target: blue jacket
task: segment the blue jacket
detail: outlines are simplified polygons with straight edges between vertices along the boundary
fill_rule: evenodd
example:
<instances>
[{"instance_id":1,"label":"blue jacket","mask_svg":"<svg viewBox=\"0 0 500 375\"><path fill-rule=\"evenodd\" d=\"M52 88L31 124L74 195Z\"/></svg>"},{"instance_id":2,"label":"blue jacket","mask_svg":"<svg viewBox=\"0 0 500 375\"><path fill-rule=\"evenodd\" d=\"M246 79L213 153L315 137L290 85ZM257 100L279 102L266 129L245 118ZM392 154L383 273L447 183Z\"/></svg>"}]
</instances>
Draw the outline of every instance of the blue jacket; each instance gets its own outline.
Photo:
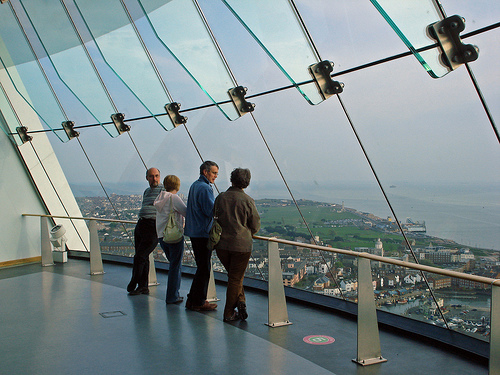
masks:
<instances>
[{"instance_id":1,"label":"blue jacket","mask_svg":"<svg viewBox=\"0 0 500 375\"><path fill-rule=\"evenodd\" d=\"M212 220L213 218L213 210L215 198L214 196L213 189L208 180L205 176L200 175L199 179L192 184L189 190L188 197L186 216L185 228L184 232L186 236L208 238Z\"/></svg>"}]
</instances>

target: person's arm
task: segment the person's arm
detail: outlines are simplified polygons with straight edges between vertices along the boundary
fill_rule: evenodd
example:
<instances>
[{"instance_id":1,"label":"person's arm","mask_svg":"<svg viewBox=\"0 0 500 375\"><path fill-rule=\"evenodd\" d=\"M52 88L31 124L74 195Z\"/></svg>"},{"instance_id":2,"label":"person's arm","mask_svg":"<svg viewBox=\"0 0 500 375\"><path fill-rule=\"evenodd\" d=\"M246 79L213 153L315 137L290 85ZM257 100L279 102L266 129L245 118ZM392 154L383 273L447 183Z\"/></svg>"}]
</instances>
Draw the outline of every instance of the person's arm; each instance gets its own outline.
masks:
<instances>
[{"instance_id":1,"label":"person's arm","mask_svg":"<svg viewBox=\"0 0 500 375\"><path fill-rule=\"evenodd\" d=\"M213 215L214 202L215 200L213 192L210 188L211 187L207 187L207 188L200 191L199 198L199 202L201 210L204 216L208 217L212 217Z\"/></svg>"},{"instance_id":2,"label":"person's arm","mask_svg":"<svg viewBox=\"0 0 500 375\"><path fill-rule=\"evenodd\" d=\"M255 204L253 200L249 204L251 212L249 217L248 218L247 225L253 236L253 234L257 233L260 228L260 217L258 213L258 211Z\"/></svg>"},{"instance_id":3,"label":"person's arm","mask_svg":"<svg viewBox=\"0 0 500 375\"><path fill-rule=\"evenodd\" d=\"M186 210L187 208L185 204L179 196L175 194L172 195L173 200L174 210L176 211L180 214L185 217L186 215Z\"/></svg>"},{"instance_id":4,"label":"person's arm","mask_svg":"<svg viewBox=\"0 0 500 375\"><path fill-rule=\"evenodd\" d=\"M166 196L168 194L164 191L162 191L155 200L153 204L157 210L157 212L161 212L163 208L168 200Z\"/></svg>"}]
</instances>

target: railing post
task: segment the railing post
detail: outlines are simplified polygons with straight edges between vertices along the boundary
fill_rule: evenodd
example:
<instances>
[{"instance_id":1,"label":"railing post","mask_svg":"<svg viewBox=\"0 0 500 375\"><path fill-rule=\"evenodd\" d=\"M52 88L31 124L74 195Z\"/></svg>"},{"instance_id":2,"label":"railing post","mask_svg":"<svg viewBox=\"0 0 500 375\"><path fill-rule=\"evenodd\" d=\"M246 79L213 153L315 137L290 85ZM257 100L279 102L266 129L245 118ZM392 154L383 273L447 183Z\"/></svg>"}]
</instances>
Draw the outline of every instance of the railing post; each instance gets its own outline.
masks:
<instances>
[{"instance_id":1,"label":"railing post","mask_svg":"<svg viewBox=\"0 0 500 375\"><path fill-rule=\"evenodd\" d=\"M155 286L159 285L159 281L158 283L157 279L155 266L153 252L151 252L149 256L149 264L150 262L148 281L149 279L148 286Z\"/></svg>"},{"instance_id":2,"label":"railing post","mask_svg":"<svg viewBox=\"0 0 500 375\"><path fill-rule=\"evenodd\" d=\"M210 270L210 275L207 293L207 301L212 302L216 302L221 300L217 298L217 296L215 282L213 270L212 266Z\"/></svg>"},{"instance_id":3,"label":"railing post","mask_svg":"<svg viewBox=\"0 0 500 375\"><path fill-rule=\"evenodd\" d=\"M500 306L500 286L492 285L492 298L490 314L490 344L489 367L489 375L500 374Z\"/></svg>"},{"instance_id":4,"label":"railing post","mask_svg":"<svg viewBox=\"0 0 500 375\"><path fill-rule=\"evenodd\" d=\"M357 329L357 358L352 361L364 366L388 361L381 356L381 351L375 302L373 288L370 261L371 260L358 256L358 306Z\"/></svg>"},{"instance_id":5,"label":"railing post","mask_svg":"<svg viewBox=\"0 0 500 375\"><path fill-rule=\"evenodd\" d=\"M100 245L98 236L97 225L95 220L89 220L88 224L90 235L90 275L97 275L104 274Z\"/></svg>"},{"instance_id":6,"label":"railing post","mask_svg":"<svg viewBox=\"0 0 500 375\"><path fill-rule=\"evenodd\" d=\"M50 266L54 265L52 250L49 236L48 219L47 217L40 217L41 239L41 258L42 266Z\"/></svg>"},{"instance_id":7,"label":"railing post","mask_svg":"<svg viewBox=\"0 0 500 375\"><path fill-rule=\"evenodd\" d=\"M276 327L293 324L288 319L285 295L284 290L282 273L278 247L277 242L268 241L269 276L268 277L268 321L267 325L271 327Z\"/></svg>"}]
</instances>

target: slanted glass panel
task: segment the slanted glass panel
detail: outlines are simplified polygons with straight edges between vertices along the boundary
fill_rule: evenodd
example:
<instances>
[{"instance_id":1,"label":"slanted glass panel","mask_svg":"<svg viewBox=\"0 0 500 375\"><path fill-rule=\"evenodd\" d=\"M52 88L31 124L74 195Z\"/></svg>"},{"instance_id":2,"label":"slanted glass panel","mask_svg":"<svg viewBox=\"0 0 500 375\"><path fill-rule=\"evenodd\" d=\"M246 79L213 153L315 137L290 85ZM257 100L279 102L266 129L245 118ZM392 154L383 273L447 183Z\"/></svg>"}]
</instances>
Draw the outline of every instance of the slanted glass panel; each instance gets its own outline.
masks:
<instances>
[{"instance_id":1,"label":"slanted glass panel","mask_svg":"<svg viewBox=\"0 0 500 375\"><path fill-rule=\"evenodd\" d=\"M65 118L54 96L49 87L40 67L34 59L33 53L29 47L23 34L19 28L16 19L8 6L1 7L2 21L0 25L0 69L4 69L9 82L2 82L5 90L4 95L19 95L37 114L42 122L50 129L58 128L62 131L54 131L57 137L63 141L69 140L60 125ZM11 132L15 134L17 126L24 126L33 131L33 124L19 124L17 120L11 119L8 114L13 112L5 96L1 108ZM30 82L26 87L22 82ZM13 90L6 89L13 86Z\"/></svg>"},{"instance_id":2,"label":"slanted glass panel","mask_svg":"<svg viewBox=\"0 0 500 375\"><path fill-rule=\"evenodd\" d=\"M277 0L273 1L263 0L248 1L240 0L222 0L278 66L290 81L295 85L312 79L308 67L319 62L319 58L313 48L307 35L288 0ZM296 87L310 104L318 104L323 101L314 83Z\"/></svg>"},{"instance_id":3,"label":"slanted glass panel","mask_svg":"<svg viewBox=\"0 0 500 375\"><path fill-rule=\"evenodd\" d=\"M157 37L214 103L226 102L230 100L228 90L238 85L231 76L218 51L196 7L191 0L173 0L160 7L159 0L140 0L141 7ZM219 108L229 120L236 120L239 116L231 101L230 103L217 104ZM170 77L166 77L167 83Z\"/></svg>"},{"instance_id":4,"label":"slanted glass panel","mask_svg":"<svg viewBox=\"0 0 500 375\"><path fill-rule=\"evenodd\" d=\"M19 147L22 143L22 142L18 134L13 133L10 129L10 124L15 124L16 121L13 115L10 111L4 116L4 112L8 106L6 102L6 98L2 90L0 93L0 127L4 133L8 136L12 136L12 138ZM9 120L5 119L9 116Z\"/></svg>"},{"instance_id":5,"label":"slanted glass panel","mask_svg":"<svg viewBox=\"0 0 500 375\"><path fill-rule=\"evenodd\" d=\"M442 18L434 1L432 0L407 0L403 1L381 0L370 0L372 3L385 19L430 75L434 78L440 78L451 71L448 67L442 64L439 59L440 51L437 47L426 51L417 52L418 49L424 47L435 44L435 41L427 35L427 26L441 20Z\"/></svg>"},{"instance_id":6,"label":"slanted glass panel","mask_svg":"<svg viewBox=\"0 0 500 375\"><path fill-rule=\"evenodd\" d=\"M24 0L20 2L35 30L38 37L55 68L58 75L97 119L111 136L116 137L118 133L114 125L110 124L110 117L115 111L79 40L69 19L59 0L49 0L42 2L35 0ZM53 24L56 19L58 24Z\"/></svg>"},{"instance_id":7,"label":"slanted glass panel","mask_svg":"<svg viewBox=\"0 0 500 375\"><path fill-rule=\"evenodd\" d=\"M151 115L165 113L164 105L170 102L166 92L163 88L145 51L130 21L125 8L119 0L74 0L77 6L98 47L106 62L120 78L134 93L137 98L146 108ZM167 115L155 118L166 131L174 128Z\"/></svg>"}]
</instances>

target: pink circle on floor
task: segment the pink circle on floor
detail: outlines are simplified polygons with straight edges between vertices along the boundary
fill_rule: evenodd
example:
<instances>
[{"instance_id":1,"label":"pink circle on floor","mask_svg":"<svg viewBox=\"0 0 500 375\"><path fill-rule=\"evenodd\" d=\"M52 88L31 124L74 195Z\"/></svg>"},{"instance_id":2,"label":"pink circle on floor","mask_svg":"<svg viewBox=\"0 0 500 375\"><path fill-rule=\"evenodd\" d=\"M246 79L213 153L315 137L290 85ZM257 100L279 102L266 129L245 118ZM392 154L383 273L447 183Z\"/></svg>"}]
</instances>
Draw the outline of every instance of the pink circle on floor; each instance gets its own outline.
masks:
<instances>
[{"instance_id":1,"label":"pink circle on floor","mask_svg":"<svg viewBox=\"0 0 500 375\"><path fill-rule=\"evenodd\" d=\"M332 337L323 335L310 335L303 338L303 342L314 345L325 345L333 343L336 340Z\"/></svg>"}]
</instances>

